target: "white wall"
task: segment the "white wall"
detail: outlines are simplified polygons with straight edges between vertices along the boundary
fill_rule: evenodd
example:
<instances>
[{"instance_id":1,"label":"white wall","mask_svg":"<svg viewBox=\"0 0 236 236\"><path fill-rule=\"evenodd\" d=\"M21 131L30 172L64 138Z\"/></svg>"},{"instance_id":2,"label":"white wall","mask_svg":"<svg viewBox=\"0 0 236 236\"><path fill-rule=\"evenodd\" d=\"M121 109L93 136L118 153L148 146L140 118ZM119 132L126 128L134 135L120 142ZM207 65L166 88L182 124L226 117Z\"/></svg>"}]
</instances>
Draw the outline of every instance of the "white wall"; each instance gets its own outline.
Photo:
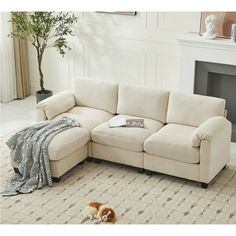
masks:
<instances>
[{"instance_id":1,"label":"white wall","mask_svg":"<svg viewBox=\"0 0 236 236\"><path fill-rule=\"evenodd\" d=\"M45 83L47 87L55 92L70 88L74 78L82 77L91 78L97 78L139 84L166 89L179 90L179 78L180 60L179 45L176 39L186 32L199 32L200 13L180 12L138 12L136 16L129 16L90 12L82 13L75 13L79 18L76 28L76 32L77 36L69 39L73 49L63 59L54 49L50 49L45 56L43 66L45 77ZM30 51L31 65L31 87L33 92L39 88L38 83L38 77L34 49Z\"/></svg>"}]
</instances>

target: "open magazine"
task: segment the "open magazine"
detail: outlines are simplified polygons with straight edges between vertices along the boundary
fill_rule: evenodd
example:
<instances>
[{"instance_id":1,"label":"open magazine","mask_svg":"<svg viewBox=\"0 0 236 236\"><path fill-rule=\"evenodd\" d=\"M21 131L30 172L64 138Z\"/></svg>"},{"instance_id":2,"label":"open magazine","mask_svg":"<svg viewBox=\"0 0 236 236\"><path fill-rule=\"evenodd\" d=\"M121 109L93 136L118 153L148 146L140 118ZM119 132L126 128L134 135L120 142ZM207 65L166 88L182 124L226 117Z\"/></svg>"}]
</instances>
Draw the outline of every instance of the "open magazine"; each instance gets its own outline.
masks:
<instances>
[{"instance_id":1,"label":"open magazine","mask_svg":"<svg viewBox=\"0 0 236 236\"><path fill-rule=\"evenodd\" d=\"M131 127L144 128L144 119L129 119L122 118L112 121L109 122L109 126L110 128L121 127Z\"/></svg>"}]
</instances>

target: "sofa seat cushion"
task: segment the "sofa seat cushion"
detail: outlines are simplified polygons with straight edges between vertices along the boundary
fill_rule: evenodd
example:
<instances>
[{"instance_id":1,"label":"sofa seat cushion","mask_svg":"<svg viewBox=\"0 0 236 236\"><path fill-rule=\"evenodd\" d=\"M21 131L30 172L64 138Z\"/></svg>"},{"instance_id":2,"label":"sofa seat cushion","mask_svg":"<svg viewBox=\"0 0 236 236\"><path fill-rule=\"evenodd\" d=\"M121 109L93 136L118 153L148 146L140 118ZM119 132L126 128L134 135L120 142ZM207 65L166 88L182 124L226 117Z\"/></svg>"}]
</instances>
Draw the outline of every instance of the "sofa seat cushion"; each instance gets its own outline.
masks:
<instances>
[{"instance_id":1,"label":"sofa seat cushion","mask_svg":"<svg viewBox=\"0 0 236 236\"><path fill-rule=\"evenodd\" d=\"M74 127L74 128L69 129L62 132L53 137L48 147L48 152L50 161L51 160L60 160L62 159L76 150L86 145L90 138L89 137L89 133L86 129L78 127Z\"/></svg>"},{"instance_id":2,"label":"sofa seat cushion","mask_svg":"<svg viewBox=\"0 0 236 236\"><path fill-rule=\"evenodd\" d=\"M174 124L168 124L145 140L144 145L144 150L146 153L175 160L187 163L199 163L200 157L200 149L192 147L192 135L196 128L191 126L182 125Z\"/></svg>"},{"instance_id":3,"label":"sofa seat cushion","mask_svg":"<svg viewBox=\"0 0 236 236\"><path fill-rule=\"evenodd\" d=\"M111 113L101 110L88 107L76 106L75 107L71 109L65 113L63 113L56 117L55 119L59 119L64 116L66 116L78 120L80 124L80 127L84 128L91 133L91 132L95 127L104 122L110 120L113 116Z\"/></svg>"},{"instance_id":4,"label":"sofa seat cushion","mask_svg":"<svg viewBox=\"0 0 236 236\"><path fill-rule=\"evenodd\" d=\"M140 152L143 151L143 144L145 139L155 132L160 129L163 125L162 123L154 120L143 118L144 120L144 124L145 128L129 128L123 127L113 128L109 128L109 122L106 122L102 124L95 128L92 132L92 140L97 143L109 146L121 148L128 150ZM142 118L140 117L125 115L118 115L111 119L110 121L115 120L121 118L133 119Z\"/></svg>"}]
</instances>

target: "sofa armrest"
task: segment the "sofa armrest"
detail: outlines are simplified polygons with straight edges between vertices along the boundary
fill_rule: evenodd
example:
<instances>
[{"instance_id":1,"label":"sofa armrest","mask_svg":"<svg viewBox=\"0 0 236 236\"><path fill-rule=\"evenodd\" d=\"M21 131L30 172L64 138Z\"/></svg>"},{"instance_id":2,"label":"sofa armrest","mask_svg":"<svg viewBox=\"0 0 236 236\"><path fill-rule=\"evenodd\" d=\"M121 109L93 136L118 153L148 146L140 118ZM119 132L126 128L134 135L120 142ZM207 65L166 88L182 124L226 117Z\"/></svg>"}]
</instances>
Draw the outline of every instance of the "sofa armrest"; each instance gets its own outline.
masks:
<instances>
[{"instance_id":1,"label":"sofa armrest","mask_svg":"<svg viewBox=\"0 0 236 236\"><path fill-rule=\"evenodd\" d=\"M200 167L199 180L204 183L209 183L219 172L229 161L230 157L231 133L231 122L226 119L227 118L221 117L212 117L203 123L197 128L193 134L192 139L192 145L195 147L200 147L200 164L199 162Z\"/></svg>"},{"instance_id":2,"label":"sofa armrest","mask_svg":"<svg viewBox=\"0 0 236 236\"><path fill-rule=\"evenodd\" d=\"M38 116L37 114L38 120L38 121L42 120L51 119L60 114L67 111L73 107L75 106L75 100L73 92L68 91L64 91L56 94L42 101L37 104L37 108Z\"/></svg>"},{"instance_id":3,"label":"sofa armrest","mask_svg":"<svg viewBox=\"0 0 236 236\"><path fill-rule=\"evenodd\" d=\"M221 116L216 116L209 119L204 122L196 129L192 135L192 146L195 147L200 147L201 143L201 141L205 140L211 142L212 140L216 135L218 133L223 129L228 129L230 133L231 129L231 122L229 121L225 118Z\"/></svg>"}]
</instances>

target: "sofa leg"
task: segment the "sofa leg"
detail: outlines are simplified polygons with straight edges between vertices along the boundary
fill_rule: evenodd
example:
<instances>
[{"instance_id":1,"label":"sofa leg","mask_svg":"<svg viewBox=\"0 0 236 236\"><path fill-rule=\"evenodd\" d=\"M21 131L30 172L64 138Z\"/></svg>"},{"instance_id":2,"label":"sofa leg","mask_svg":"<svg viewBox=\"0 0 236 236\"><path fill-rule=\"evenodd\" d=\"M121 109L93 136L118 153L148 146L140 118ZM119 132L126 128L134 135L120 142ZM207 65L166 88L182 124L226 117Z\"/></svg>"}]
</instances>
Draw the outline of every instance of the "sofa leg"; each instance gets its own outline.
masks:
<instances>
[{"instance_id":1,"label":"sofa leg","mask_svg":"<svg viewBox=\"0 0 236 236\"><path fill-rule=\"evenodd\" d=\"M101 162L101 160L99 159L94 158L94 162L97 164L100 164Z\"/></svg>"},{"instance_id":2,"label":"sofa leg","mask_svg":"<svg viewBox=\"0 0 236 236\"><path fill-rule=\"evenodd\" d=\"M209 184L205 183L201 183L201 188L206 189L207 189Z\"/></svg>"},{"instance_id":3,"label":"sofa leg","mask_svg":"<svg viewBox=\"0 0 236 236\"><path fill-rule=\"evenodd\" d=\"M13 168L15 173L18 173L19 175L19 169L17 168Z\"/></svg>"},{"instance_id":4,"label":"sofa leg","mask_svg":"<svg viewBox=\"0 0 236 236\"><path fill-rule=\"evenodd\" d=\"M86 161L91 162L93 161L93 157L88 156L86 160Z\"/></svg>"},{"instance_id":5,"label":"sofa leg","mask_svg":"<svg viewBox=\"0 0 236 236\"><path fill-rule=\"evenodd\" d=\"M148 170L145 170L145 174L151 176L152 175L152 171Z\"/></svg>"},{"instance_id":6,"label":"sofa leg","mask_svg":"<svg viewBox=\"0 0 236 236\"><path fill-rule=\"evenodd\" d=\"M55 182L60 182L61 181L61 177L52 177L52 181Z\"/></svg>"},{"instance_id":7,"label":"sofa leg","mask_svg":"<svg viewBox=\"0 0 236 236\"><path fill-rule=\"evenodd\" d=\"M144 173L144 169L142 168L137 168L137 172L141 174Z\"/></svg>"}]
</instances>

